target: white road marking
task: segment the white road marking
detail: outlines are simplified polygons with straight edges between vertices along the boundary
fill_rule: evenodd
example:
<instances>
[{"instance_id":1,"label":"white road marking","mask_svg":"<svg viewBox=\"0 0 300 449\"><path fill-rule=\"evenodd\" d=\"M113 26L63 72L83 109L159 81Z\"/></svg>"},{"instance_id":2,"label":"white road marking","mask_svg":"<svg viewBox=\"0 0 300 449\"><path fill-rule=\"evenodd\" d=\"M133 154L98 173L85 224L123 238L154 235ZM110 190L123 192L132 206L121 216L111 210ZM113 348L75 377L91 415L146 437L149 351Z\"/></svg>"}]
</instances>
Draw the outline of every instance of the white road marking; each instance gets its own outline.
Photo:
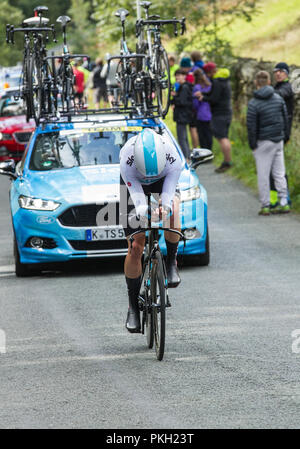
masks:
<instances>
[{"instance_id":1,"label":"white road marking","mask_svg":"<svg viewBox=\"0 0 300 449\"><path fill-rule=\"evenodd\" d=\"M7 265L3 266L0 266L0 273L6 272L4 273L11 272L15 272L15 266L13 265Z\"/></svg>"}]
</instances>

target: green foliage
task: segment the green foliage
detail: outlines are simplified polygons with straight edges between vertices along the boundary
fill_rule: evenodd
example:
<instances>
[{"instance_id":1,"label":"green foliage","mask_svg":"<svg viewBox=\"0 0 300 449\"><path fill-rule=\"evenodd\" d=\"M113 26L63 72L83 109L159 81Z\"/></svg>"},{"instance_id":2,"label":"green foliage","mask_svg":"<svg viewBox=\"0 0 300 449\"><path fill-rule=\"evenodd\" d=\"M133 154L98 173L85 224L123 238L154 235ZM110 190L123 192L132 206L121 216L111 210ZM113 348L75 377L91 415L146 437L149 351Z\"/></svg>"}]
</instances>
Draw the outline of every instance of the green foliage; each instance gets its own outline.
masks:
<instances>
[{"instance_id":1,"label":"green foliage","mask_svg":"<svg viewBox=\"0 0 300 449\"><path fill-rule=\"evenodd\" d=\"M65 15L70 6L71 0L45 0L47 1L41 0L10 0L9 3L13 6L17 8L22 11L24 17L29 17L33 16L33 9L37 6L43 5L48 7L49 11L44 15L50 19L50 23L55 23L56 19L61 15Z\"/></svg>"},{"instance_id":2,"label":"green foliage","mask_svg":"<svg viewBox=\"0 0 300 449\"><path fill-rule=\"evenodd\" d=\"M70 29L68 35L68 40L69 40L72 52L77 53L83 53L88 55L94 58L97 56L97 50L96 46L97 38L97 34L95 24L91 19L91 2L84 0L71 0L71 5L68 11L68 15L72 18Z\"/></svg>"},{"instance_id":3,"label":"green foliage","mask_svg":"<svg viewBox=\"0 0 300 449\"><path fill-rule=\"evenodd\" d=\"M7 0L0 0L0 38L1 42L0 59L0 65L5 66L11 66L22 60L22 54L21 52L22 44L19 40L14 46L6 44L6 25L8 22L12 24L20 24L23 18L22 13L20 10L10 5Z\"/></svg>"}]
</instances>

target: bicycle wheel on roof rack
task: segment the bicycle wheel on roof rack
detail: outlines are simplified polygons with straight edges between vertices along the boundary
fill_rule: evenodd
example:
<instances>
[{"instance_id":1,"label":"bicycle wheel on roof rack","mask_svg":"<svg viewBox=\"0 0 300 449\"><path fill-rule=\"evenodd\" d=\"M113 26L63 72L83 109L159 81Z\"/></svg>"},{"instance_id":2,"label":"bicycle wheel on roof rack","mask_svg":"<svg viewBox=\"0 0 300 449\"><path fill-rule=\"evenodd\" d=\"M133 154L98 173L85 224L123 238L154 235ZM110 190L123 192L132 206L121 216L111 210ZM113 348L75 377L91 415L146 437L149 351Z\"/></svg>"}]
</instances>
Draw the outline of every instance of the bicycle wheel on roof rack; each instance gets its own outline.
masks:
<instances>
[{"instance_id":1,"label":"bicycle wheel on roof rack","mask_svg":"<svg viewBox=\"0 0 300 449\"><path fill-rule=\"evenodd\" d=\"M39 58L34 54L30 57L29 66L29 77L28 81L30 109L31 117L33 117L38 126L42 113L43 103L42 99L43 91L42 93L43 88L42 83L41 67Z\"/></svg>"},{"instance_id":2,"label":"bicycle wheel on roof rack","mask_svg":"<svg viewBox=\"0 0 300 449\"><path fill-rule=\"evenodd\" d=\"M170 71L168 59L166 51L164 49L160 49L157 53L154 61L155 65L154 74L154 94L153 103L158 109L158 113L164 118L167 114L169 109L170 103L171 90L170 75Z\"/></svg>"},{"instance_id":3,"label":"bicycle wheel on roof rack","mask_svg":"<svg viewBox=\"0 0 300 449\"><path fill-rule=\"evenodd\" d=\"M125 70L124 64L122 60L120 60L117 67L116 74L116 79L118 82L120 86L120 95L119 102L121 102L123 107L127 108L129 104L129 88L130 82L129 77Z\"/></svg>"},{"instance_id":4,"label":"bicycle wheel on roof rack","mask_svg":"<svg viewBox=\"0 0 300 449\"><path fill-rule=\"evenodd\" d=\"M29 73L30 59L28 59L25 55L23 64L22 77L20 87L20 95L23 100L25 104L26 114L26 118L27 122L29 121L32 116L31 109L31 104L29 92Z\"/></svg>"}]
</instances>

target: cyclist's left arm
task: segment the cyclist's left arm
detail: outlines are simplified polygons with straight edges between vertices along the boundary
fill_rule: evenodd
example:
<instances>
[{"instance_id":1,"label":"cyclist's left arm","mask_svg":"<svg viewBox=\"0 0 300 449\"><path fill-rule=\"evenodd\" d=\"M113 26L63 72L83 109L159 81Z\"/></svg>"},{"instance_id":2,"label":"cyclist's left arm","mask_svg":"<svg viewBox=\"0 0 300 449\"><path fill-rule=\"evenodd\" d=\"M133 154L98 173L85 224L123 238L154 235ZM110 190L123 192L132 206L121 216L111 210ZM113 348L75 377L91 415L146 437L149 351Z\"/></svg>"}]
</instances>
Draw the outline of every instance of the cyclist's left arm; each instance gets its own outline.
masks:
<instances>
[{"instance_id":1,"label":"cyclist's left arm","mask_svg":"<svg viewBox=\"0 0 300 449\"><path fill-rule=\"evenodd\" d=\"M172 203L175 195L176 189L182 169L183 163L177 152L175 156L170 156L175 158L174 162L167 161L167 172L164 180L161 198L162 200L162 206L166 208L172 208Z\"/></svg>"}]
</instances>

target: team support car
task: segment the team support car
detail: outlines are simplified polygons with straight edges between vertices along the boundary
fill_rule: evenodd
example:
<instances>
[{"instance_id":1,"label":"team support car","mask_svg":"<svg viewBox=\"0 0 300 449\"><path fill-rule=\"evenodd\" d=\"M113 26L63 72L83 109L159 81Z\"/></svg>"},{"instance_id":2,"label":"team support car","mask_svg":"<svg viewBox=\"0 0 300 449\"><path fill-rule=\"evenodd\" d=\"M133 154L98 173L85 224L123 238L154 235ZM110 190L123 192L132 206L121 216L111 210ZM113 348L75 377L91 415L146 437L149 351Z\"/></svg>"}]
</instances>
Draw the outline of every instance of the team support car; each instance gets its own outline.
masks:
<instances>
[{"instance_id":1,"label":"team support car","mask_svg":"<svg viewBox=\"0 0 300 449\"><path fill-rule=\"evenodd\" d=\"M69 122L61 122L41 125L35 129L22 159L16 166L13 160L0 163L0 173L11 176L10 201L14 238L15 267L17 276L24 276L41 271L41 264L93 258L115 257L126 255L128 246L121 223L119 152L126 141L145 127L149 127L165 135L170 145L175 146L179 158L183 159L183 167L179 182L181 197L181 209L182 231L186 238L185 246L181 241L178 252L186 258L192 258L198 265L207 265L209 261L209 240L207 218L207 194L205 189L200 183L195 169L198 164L213 157L209 150L199 150L194 153L191 165L187 164L177 142L164 122L159 119L128 119L119 114L106 114L101 116L95 115L88 118L73 117ZM163 253L167 252L162 232L160 243Z\"/></svg>"},{"instance_id":2,"label":"team support car","mask_svg":"<svg viewBox=\"0 0 300 449\"><path fill-rule=\"evenodd\" d=\"M0 98L0 161L9 158L13 158L16 162L21 160L26 146L35 127L35 123L32 119L27 123L26 118L23 101L17 97L19 91L14 88L6 89L6 93Z\"/></svg>"},{"instance_id":3,"label":"team support car","mask_svg":"<svg viewBox=\"0 0 300 449\"><path fill-rule=\"evenodd\" d=\"M23 66L19 65L18 66L10 67L6 67L0 68L0 98L7 93L10 89L14 88L19 90L20 84L21 84L22 74L22 67Z\"/></svg>"}]
</instances>

